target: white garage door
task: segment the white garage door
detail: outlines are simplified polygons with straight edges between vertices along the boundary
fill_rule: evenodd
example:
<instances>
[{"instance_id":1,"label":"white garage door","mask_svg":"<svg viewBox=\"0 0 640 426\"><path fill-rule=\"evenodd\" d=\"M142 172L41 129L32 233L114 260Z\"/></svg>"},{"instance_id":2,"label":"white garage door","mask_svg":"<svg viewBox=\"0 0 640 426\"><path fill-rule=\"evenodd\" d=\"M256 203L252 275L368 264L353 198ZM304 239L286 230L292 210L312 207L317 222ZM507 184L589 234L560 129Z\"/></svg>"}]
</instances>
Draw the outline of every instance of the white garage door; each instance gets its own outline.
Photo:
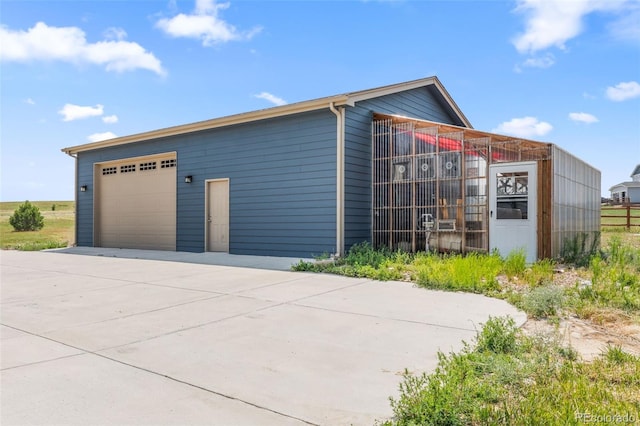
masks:
<instances>
[{"instance_id":1,"label":"white garage door","mask_svg":"<svg viewBox=\"0 0 640 426\"><path fill-rule=\"evenodd\" d=\"M176 177L177 163L175 154L170 155L138 158L133 158L116 162L96 164L95 234L96 246L102 247L171 250L176 250Z\"/></svg>"}]
</instances>

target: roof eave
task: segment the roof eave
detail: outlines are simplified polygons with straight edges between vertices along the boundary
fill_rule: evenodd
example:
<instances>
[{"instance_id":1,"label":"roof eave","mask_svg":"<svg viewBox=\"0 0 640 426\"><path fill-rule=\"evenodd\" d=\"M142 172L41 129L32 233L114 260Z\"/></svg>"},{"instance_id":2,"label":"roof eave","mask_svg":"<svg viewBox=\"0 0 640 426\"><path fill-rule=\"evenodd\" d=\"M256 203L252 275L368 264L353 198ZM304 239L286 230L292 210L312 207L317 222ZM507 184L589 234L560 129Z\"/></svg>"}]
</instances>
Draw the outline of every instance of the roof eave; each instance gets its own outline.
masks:
<instances>
[{"instance_id":1,"label":"roof eave","mask_svg":"<svg viewBox=\"0 0 640 426\"><path fill-rule=\"evenodd\" d=\"M137 142L185 134L227 126L234 125L326 108L330 105L339 106L354 106L356 102L423 87L435 88L435 94L450 114L456 117L462 127L473 129L472 125L451 97L437 77L436 76L381 87L290 104L218 118L130 135L107 140L63 148L62 151L72 156L80 152L93 150L122 145Z\"/></svg>"},{"instance_id":2,"label":"roof eave","mask_svg":"<svg viewBox=\"0 0 640 426\"><path fill-rule=\"evenodd\" d=\"M281 116L312 111L324 108L328 108L330 104L337 106L351 104L350 100L346 94L323 98L264 109L181 125L135 134L101 141L69 147L61 149L67 154L72 155L80 152L93 150L137 142L173 136L255 121L279 117Z\"/></svg>"},{"instance_id":3,"label":"roof eave","mask_svg":"<svg viewBox=\"0 0 640 426\"><path fill-rule=\"evenodd\" d=\"M435 76L397 84L356 92L349 94L349 98L353 103L374 98L392 94L402 91L410 90L422 87L431 86L435 87L440 98L439 100L444 102L445 106L451 111L448 111L457 117L462 127L473 129L472 125L437 77Z\"/></svg>"}]
</instances>

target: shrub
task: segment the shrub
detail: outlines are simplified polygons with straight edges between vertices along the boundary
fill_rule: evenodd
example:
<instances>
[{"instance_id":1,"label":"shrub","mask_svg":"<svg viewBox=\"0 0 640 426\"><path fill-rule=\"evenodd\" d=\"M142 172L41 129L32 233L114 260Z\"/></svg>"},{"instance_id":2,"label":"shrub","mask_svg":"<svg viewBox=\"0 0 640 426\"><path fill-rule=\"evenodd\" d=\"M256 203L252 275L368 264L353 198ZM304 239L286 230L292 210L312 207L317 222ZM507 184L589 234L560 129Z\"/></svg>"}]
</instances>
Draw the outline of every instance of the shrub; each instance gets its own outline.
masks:
<instances>
[{"instance_id":1,"label":"shrub","mask_svg":"<svg viewBox=\"0 0 640 426\"><path fill-rule=\"evenodd\" d=\"M535 318L543 318L556 315L558 311L562 306L565 298L563 288L555 285L549 285L545 286L539 287L533 289L528 293L523 296L522 309Z\"/></svg>"},{"instance_id":2,"label":"shrub","mask_svg":"<svg viewBox=\"0 0 640 426\"><path fill-rule=\"evenodd\" d=\"M515 324L515 321L510 317L490 317L477 336L477 352L483 352L487 351L497 354L506 354L515 352L517 348L517 343L518 329Z\"/></svg>"},{"instance_id":3,"label":"shrub","mask_svg":"<svg viewBox=\"0 0 640 426\"><path fill-rule=\"evenodd\" d=\"M15 210L13 215L9 219L10 225L17 231L36 231L42 229L44 225L44 219L37 206L33 205L28 201L26 201Z\"/></svg>"}]
</instances>

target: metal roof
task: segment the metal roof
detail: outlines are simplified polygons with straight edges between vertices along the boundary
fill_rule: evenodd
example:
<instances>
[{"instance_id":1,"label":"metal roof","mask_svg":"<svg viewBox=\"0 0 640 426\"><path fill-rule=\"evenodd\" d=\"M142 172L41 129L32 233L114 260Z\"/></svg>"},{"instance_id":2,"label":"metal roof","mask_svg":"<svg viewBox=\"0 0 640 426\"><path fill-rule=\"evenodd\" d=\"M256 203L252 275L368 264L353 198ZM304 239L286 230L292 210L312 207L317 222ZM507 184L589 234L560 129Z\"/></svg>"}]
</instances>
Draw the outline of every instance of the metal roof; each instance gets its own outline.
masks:
<instances>
[{"instance_id":1,"label":"metal roof","mask_svg":"<svg viewBox=\"0 0 640 426\"><path fill-rule=\"evenodd\" d=\"M81 152L178 135L267 119L327 108L331 105L336 106L354 106L356 102L392 94L421 87L428 87L431 92L452 117L457 119L458 125L469 128L473 128L468 120L453 100L436 76L370 89L326 97L233 115L145 132L111 139L64 148L61 150L71 156Z\"/></svg>"},{"instance_id":2,"label":"metal roof","mask_svg":"<svg viewBox=\"0 0 640 426\"><path fill-rule=\"evenodd\" d=\"M615 185L610 188L609 191L612 191L617 188L640 188L640 182L634 181L630 182L623 182Z\"/></svg>"}]
</instances>

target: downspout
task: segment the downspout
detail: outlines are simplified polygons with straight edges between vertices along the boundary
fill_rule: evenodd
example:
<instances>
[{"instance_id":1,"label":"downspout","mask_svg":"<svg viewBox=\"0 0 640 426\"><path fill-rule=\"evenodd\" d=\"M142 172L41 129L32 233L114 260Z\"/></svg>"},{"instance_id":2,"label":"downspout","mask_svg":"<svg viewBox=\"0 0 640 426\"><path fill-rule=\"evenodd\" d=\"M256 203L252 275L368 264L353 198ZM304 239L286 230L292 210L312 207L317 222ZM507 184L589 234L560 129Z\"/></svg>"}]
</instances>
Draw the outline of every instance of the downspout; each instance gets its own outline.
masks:
<instances>
[{"instance_id":1,"label":"downspout","mask_svg":"<svg viewBox=\"0 0 640 426\"><path fill-rule=\"evenodd\" d=\"M340 256L344 256L344 165L345 145L344 130L345 112L344 108L337 109L332 101L329 105L330 110L336 115L337 120L336 143L336 255Z\"/></svg>"},{"instance_id":2,"label":"downspout","mask_svg":"<svg viewBox=\"0 0 640 426\"><path fill-rule=\"evenodd\" d=\"M78 221L77 217L78 205L78 159L77 154L73 154L68 152L66 152L69 156L75 159L74 184L74 198L75 210L74 215L75 213L74 224L74 236L73 247L77 246L78 232Z\"/></svg>"}]
</instances>

